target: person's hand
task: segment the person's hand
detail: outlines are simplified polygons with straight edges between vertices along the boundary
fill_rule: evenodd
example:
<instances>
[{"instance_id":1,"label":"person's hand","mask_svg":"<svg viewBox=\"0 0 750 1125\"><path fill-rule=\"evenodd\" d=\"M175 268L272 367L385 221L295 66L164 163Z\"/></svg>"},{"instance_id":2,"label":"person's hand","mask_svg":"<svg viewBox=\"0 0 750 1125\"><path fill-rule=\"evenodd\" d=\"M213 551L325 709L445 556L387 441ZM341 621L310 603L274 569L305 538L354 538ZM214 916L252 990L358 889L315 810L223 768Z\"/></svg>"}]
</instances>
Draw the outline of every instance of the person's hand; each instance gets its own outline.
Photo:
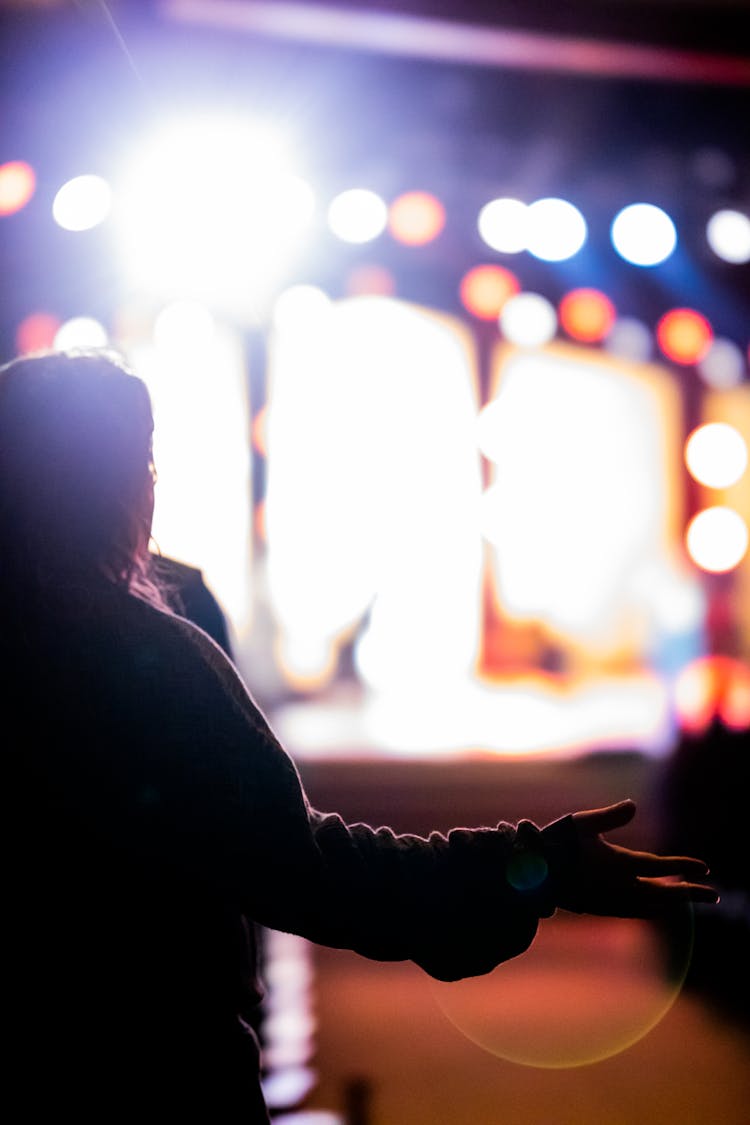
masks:
<instances>
[{"instance_id":1,"label":"person's hand","mask_svg":"<svg viewBox=\"0 0 750 1125\"><path fill-rule=\"evenodd\" d=\"M719 895L713 888L701 881L708 873L707 865L699 859L685 856L664 856L649 852L637 851L605 841L601 835L630 823L637 808L632 800L627 800L604 808L574 813L571 817L578 855L558 874L557 905L576 912L619 917L649 918L662 915L679 905L689 902L716 903Z\"/></svg>"}]
</instances>

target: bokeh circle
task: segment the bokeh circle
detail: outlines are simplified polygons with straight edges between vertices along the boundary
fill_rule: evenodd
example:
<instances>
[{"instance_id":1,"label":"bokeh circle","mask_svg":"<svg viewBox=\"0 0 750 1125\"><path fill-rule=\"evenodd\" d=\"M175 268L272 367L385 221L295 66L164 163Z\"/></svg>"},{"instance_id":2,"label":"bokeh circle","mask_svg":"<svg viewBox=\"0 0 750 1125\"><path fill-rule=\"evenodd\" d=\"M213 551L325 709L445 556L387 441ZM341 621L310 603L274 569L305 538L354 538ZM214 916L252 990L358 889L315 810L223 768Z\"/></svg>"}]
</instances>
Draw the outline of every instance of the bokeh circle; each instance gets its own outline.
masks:
<instances>
[{"instance_id":1,"label":"bokeh circle","mask_svg":"<svg viewBox=\"0 0 750 1125\"><path fill-rule=\"evenodd\" d=\"M535 941L527 952L497 967L492 973L456 982L430 982L438 1007L460 1032L483 1049L506 1061L542 1069L564 1069L593 1064L621 1053L646 1036L672 1008L686 978L692 952L694 927L692 907L686 906L665 922L579 916L561 912L541 923Z\"/></svg>"}]
</instances>

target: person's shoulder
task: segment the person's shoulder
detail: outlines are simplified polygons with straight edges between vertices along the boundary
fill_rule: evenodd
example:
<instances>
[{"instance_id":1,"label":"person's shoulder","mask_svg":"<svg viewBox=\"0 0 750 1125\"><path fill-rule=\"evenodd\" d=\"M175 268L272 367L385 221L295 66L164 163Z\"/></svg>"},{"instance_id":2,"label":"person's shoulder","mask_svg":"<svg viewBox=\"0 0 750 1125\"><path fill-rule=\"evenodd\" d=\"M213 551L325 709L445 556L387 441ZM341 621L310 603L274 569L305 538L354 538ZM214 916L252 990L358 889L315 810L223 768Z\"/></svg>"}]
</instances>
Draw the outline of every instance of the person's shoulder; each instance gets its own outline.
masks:
<instances>
[{"instance_id":1,"label":"person's shoulder","mask_svg":"<svg viewBox=\"0 0 750 1125\"><path fill-rule=\"evenodd\" d=\"M200 675L211 681L225 693L231 695L244 709L250 699L248 690L234 664L216 641L195 623L170 611L131 596L129 608L129 613L136 624L136 631L139 636L147 636L158 652L159 660L174 675L187 674Z\"/></svg>"},{"instance_id":2,"label":"person's shoulder","mask_svg":"<svg viewBox=\"0 0 750 1125\"><path fill-rule=\"evenodd\" d=\"M151 558L151 566L160 580L174 584L179 587L197 587L206 586L202 571L198 568L177 560L169 556L158 555L154 554Z\"/></svg>"}]
</instances>

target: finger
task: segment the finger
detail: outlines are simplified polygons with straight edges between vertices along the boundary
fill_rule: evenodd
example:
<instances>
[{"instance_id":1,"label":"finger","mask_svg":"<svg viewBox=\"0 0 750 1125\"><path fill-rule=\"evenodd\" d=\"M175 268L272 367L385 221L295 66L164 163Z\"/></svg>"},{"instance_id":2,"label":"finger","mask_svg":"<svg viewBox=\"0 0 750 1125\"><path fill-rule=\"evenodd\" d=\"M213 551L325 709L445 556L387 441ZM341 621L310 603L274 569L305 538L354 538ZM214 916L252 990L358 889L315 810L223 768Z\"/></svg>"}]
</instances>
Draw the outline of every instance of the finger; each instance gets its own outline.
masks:
<instances>
[{"instance_id":1,"label":"finger","mask_svg":"<svg viewBox=\"0 0 750 1125\"><path fill-rule=\"evenodd\" d=\"M574 821L588 832L599 834L624 826L632 820L636 811L635 803L628 799L612 805L598 809L584 811L574 814Z\"/></svg>"},{"instance_id":2,"label":"finger","mask_svg":"<svg viewBox=\"0 0 750 1125\"><path fill-rule=\"evenodd\" d=\"M687 901L715 904L719 901L719 894L715 889L705 884L689 882L665 883L647 878L639 878L637 882L645 900L655 903L674 904Z\"/></svg>"},{"instance_id":3,"label":"finger","mask_svg":"<svg viewBox=\"0 0 750 1125\"><path fill-rule=\"evenodd\" d=\"M663 856L649 852L636 851L615 845L610 845L611 850L616 853L623 866L628 866L634 871L638 871L644 875L660 876L679 875L696 878L707 875L709 870L705 862L694 857L682 856Z\"/></svg>"}]
</instances>

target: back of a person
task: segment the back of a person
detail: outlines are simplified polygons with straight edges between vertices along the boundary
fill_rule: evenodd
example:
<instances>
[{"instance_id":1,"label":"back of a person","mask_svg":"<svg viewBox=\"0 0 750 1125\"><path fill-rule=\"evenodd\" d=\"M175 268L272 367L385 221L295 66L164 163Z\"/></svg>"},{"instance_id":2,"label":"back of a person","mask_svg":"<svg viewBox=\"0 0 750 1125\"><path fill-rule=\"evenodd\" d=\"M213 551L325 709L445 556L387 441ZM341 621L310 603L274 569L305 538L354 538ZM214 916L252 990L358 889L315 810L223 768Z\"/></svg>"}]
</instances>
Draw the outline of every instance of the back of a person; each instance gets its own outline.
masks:
<instances>
[{"instance_id":1,"label":"back of a person","mask_svg":"<svg viewBox=\"0 0 750 1125\"><path fill-rule=\"evenodd\" d=\"M252 967L241 977L243 926L239 905L182 859L168 839L170 812L162 807L164 786L151 773L151 762L191 752L190 732L163 691L165 670L169 668L200 707L201 675L195 676L182 634L188 628L124 592L103 585L97 594L74 600L40 633L27 623L5 682L4 711L17 719L6 754L7 856L13 857L6 899L6 1014L12 1029L9 1073L33 1114L62 1105L75 1107L79 1121L108 1120L126 1108L143 1120L172 1120L183 1110L195 1121L203 1104L209 1120L265 1121L265 1113L247 1117L258 1090L256 1045L238 1017L251 1000Z\"/></svg>"}]
</instances>

